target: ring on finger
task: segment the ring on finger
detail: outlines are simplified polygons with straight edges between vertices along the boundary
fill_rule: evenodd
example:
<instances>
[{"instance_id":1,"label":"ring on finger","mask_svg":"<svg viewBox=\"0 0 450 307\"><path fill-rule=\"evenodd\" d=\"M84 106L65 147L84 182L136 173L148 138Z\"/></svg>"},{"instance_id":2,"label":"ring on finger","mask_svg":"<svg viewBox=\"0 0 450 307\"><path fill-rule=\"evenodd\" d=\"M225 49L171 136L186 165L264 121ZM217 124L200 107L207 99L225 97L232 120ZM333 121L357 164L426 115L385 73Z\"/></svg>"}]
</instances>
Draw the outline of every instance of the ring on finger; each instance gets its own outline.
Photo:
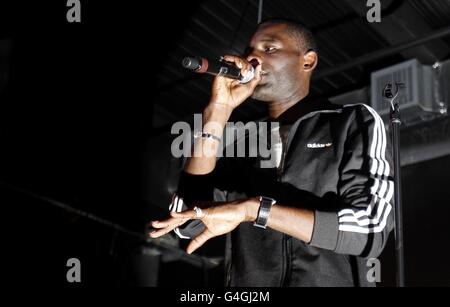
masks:
<instances>
[{"instance_id":1,"label":"ring on finger","mask_svg":"<svg viewBox=\"0 0 450 307\"><path fill-rule=\"evenodd\" d=\"M195 206L193 210L195 211L197 219L198 218L202 218L204 215L204 214L201 208L200 208L196 206Z\"/></svg>"}]
</instances>

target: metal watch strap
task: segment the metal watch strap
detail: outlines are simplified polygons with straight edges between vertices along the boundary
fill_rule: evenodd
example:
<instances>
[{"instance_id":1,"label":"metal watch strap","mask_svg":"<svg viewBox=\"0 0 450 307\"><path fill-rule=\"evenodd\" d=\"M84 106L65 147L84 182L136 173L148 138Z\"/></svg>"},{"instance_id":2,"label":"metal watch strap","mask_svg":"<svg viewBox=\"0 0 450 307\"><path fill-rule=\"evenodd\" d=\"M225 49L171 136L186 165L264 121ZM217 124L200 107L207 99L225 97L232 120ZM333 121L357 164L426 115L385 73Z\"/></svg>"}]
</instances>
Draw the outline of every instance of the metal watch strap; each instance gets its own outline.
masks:
<instances>
[{"instance_id":1,"label":"metal watch strap","mask_svg":"<svg viewBox=\"0 0 450 307\"><path fill-rule=\"evenodd\" d=\"M259 200L260 200L260 206L258 211L258 215L255 222L254 221L254 226L266 229L266 227L271 208L276 202L276 200L268 197L261 196Z\"/></svg>"}]
</instances>

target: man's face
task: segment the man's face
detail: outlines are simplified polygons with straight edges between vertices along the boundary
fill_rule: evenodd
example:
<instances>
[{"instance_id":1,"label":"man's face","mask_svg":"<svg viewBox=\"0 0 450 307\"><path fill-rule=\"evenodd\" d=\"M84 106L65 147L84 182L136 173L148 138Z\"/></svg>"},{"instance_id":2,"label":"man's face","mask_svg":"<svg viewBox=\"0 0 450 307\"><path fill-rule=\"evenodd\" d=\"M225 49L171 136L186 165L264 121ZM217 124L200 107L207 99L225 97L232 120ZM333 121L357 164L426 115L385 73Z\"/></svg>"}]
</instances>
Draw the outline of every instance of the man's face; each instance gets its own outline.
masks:
<instances>
[{"instance_id":1,"label":"man's face","mask_svg":"<svg viewBox=\"0 0 450 307\"><path fill-rule=\"evenodd\" d=\"M302 69L303 63L303 57L298 43L286 29L286 25L280 24L267 24L260 27L250 40L247 59L250 61L256 59L262 64L262 78L260 82L253 93L252 98L263 101L276 101L286 99L298 92L302 87L305 73Z\"/></svg>"}]
</instances>

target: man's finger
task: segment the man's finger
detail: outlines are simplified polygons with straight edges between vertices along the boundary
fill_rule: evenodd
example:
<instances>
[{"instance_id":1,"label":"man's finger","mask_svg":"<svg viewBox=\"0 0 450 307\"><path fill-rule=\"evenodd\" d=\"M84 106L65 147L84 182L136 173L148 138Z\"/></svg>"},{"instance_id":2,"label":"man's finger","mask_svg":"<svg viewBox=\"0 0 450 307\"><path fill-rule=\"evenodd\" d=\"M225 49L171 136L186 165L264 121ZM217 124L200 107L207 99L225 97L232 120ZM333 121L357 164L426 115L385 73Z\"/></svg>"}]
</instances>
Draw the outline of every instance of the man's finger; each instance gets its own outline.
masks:
<instances>
[{"instance_id":1,"label":"man's finger","mask_svg":"<svg viewBox=\"0 0 450 307\"><path fill-rule=\"evenodd\" d=\"M173 229L177 227L176 225L172 227L163 228L163 229L156 230L150 233L149 234L150 237L155 238L162 236L168 233L173 230Z\"/></svg>"},{"instance_id":2,"label":"man's finger","mask_svg":"<svg viewBox=\"0 0 450 307\"><path fill-rule=\"evenodd\" d=\"M211 232L206 229L203 232L191 241L187 248L187 253L190 254L203 245L205 242L214 237L214 236Z\"/></svg>"},{"instance_id":3,"label":"man's finger","mask_svg":"<svg viewBox=\"0 0 450 307\"><path fill-rule=\"evenodd\" d=\"M248 83L252 86L256 86L259 83L261 79L261 75L262 65L260 64L258 64L255 69L254 75L256 76Z\"/></svg>"},{"instance_id":4,"label":"man's finger","mask_svg":"<svg viewBox=\"0 0 450 307\"><path fill-rule=\"evenodd\" d=\"M226 61L232 63L234 63L238 68L243 69L249 68L249 63L247 60L240 57L238 56L226 55L222 58Z\"/></svg>"},{"instance_id":5,"label":"man's finger","mask_svg":"<svg viewBox=\"0 0 450 307\"><path fill-rule=\"evenodd\" d=\"M166 227L163 228L158 230L155 230L149 234L150 237L155 238L159 237L168 233L177 227L178 227L184 224L189 219L177 219L176 224L175 222Z\"/></svg>"},{"instance_id":6,"label":"man's finger","mask_svg":"<svg viewBox=\"0 0 450 307\"><path fill-rule=\"evenodd\" d=\"M196 211L192 210L185 210L187 211L179 212L172 212L170 213L172 217L176 218L191 219L199 219L199 217L197 217L197 215Z\"/></svg>"},{"instance_id":7,"label":"man's finger","mask_svg":"<svg viewBox=\"0 0 450 307\"><path fill-rule=\"evenodd\" d=\"M151 224L152 227L157 228L162 228L167 227L174 224L175 222L175 224L179 222L179 218L172 217L163 221L153 221Z\"/></svg>"}]
</instances>

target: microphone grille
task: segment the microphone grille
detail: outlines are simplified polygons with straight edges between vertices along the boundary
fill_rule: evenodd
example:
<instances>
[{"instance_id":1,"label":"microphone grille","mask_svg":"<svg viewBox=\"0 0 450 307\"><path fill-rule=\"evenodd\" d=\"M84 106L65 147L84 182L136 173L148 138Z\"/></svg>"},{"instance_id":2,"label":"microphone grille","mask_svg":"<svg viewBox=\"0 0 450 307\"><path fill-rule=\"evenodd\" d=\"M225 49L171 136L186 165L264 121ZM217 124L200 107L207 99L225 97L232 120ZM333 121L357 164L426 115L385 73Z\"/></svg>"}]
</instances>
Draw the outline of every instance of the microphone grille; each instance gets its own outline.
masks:
<instances>
[{"instance_id":1,"label":"microphone grille","mask_svg":"<svg viewBox=\"0 0 450 307\"><path fill-rule=\"evenodd\" d=\"M182 63L183 67L188 69L195 70L199 69L201 66L200 59L195 57L185 57L182 61Z\"/></svg>"},{"instance_id":2,"label":"microphone grille","mask_svg":"<svg viewBox=\"0 0 450 307\"><path fill-rule=\"evenodd\" d=\"M253 66L252 67L251 65L250 70L246 76L242 78L239 82L242 84L244 84L250 82L255 76L255 70Z\"/></svg>"}]
</instances>

